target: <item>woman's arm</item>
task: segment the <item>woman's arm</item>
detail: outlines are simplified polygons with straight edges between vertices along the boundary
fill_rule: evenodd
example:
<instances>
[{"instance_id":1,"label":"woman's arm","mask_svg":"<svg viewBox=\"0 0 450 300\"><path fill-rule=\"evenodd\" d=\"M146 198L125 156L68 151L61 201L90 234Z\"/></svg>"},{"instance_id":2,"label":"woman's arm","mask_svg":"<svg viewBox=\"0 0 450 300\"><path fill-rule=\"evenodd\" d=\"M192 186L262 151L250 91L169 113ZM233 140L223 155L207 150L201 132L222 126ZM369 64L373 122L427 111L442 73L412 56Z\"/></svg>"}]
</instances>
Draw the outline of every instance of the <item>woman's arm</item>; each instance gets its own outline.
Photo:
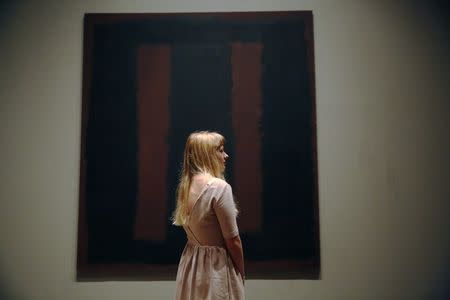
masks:
<instances>
[{"instance_id":1,"label":"woman's arm","mask_svg":"<svg viewBox=\"0 0 450 300\"><path fill-rule=\"evenodd\" d=\"M233 197L231 185L225 183L221 194L214 202L214 209L218 219L224 240L225 240L226 246L235 267L240 274L243 280L245 279L244 266L243 249L241 240L239 234L236 217L238 212Z\"/></svg>"},{"instance_id":2,"label":"woman's arm","mask_svg":"<svg viewBox=\"0 0 450 300\"><path fill-rule=\"evenodd\" d=\"M240 274L243 280L245 279L244 266L243 250L241 240L239 235L229 239L226 239L226 246L229 252L234 264L236 268Z\"/></svg>"}]
</instances>

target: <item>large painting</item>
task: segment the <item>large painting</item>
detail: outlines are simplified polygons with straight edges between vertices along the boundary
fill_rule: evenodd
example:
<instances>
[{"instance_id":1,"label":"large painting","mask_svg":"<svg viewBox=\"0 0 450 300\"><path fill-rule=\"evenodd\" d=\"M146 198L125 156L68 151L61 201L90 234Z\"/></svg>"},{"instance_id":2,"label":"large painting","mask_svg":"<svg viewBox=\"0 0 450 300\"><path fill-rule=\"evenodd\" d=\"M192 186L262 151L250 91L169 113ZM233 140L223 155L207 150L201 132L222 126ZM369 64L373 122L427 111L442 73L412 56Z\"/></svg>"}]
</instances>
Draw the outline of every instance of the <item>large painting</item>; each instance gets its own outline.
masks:
<instances>
[{"instance_id":1,"label":"large painting","mask_svg":"<svg viewBox=\"0 0 450 300\"><path fill-rule=\"evenodd\" d=\"M82 120L77 280L122 280L139 279L160 280L175 279L178 261L186 241L184 229L171 225L170 218L175 206L175 191L179 175L184 144L189 133L199 130L218 131L227 138L225 149L230 156L227 164L226 179L231 185L240 212L238 222L244 247L247 278L320 278L320 245L319 238L313 24L311 11L279 12L156 14L86 14L84 21L84 48Z\"/></svg>"}]
</instances>

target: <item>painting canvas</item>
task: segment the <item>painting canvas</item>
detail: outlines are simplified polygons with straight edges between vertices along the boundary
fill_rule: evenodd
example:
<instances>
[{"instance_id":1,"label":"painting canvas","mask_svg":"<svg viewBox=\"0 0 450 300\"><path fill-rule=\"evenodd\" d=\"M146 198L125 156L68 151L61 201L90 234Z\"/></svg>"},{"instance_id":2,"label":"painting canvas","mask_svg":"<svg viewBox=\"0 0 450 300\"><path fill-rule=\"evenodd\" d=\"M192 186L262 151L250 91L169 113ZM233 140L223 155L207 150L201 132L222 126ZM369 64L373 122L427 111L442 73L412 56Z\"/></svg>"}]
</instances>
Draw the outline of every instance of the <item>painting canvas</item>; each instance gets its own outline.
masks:
<instances>
[{"instance_id":1,"label":"painting canvas","mask_svg":"<svg viewBox=\"0 0 450 300\"><path fill-rule=\"evenodd\" d=\"M175 193L181 165L184 144L189 133L199 130L218 131L226 137L225 149L230 157L227 163L226 178L231 185L239 211L238 223L243 243L247 278L320 278L320 247L319 236L313 31L313 20L311 11L282 12L204 13L172 14L86 14L84 21L83 93L77 271L77 280L134 279L175 279L177 264L186 241L184 229L172 225L170 219L175 206Z\"/></svg>"}]
</instances>

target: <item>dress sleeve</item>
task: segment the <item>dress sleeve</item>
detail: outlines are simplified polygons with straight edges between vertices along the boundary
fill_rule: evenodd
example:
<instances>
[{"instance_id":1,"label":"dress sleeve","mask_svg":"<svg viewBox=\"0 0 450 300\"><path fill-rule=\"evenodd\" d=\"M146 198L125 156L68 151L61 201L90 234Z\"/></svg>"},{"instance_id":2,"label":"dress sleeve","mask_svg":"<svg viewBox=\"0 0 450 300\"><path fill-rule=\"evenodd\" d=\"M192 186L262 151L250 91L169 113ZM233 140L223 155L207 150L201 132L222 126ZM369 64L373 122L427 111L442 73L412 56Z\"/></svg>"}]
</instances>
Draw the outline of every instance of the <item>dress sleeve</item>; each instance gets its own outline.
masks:
<instances>
[{"instance_id":1,"label":"dress sleeve","mask_svg":"<svg viewBox=\"0 0 450 300\"><path fill-rule=\"evenodd\" d=\"M232 189L230 185L226 184L223 191L219 196L214 203L214 210L218 219L224 239L232 238L238 235L239 233L236 220L237 215L237 211L235 203L233 199Z\"/></svg>"}]
</instances>

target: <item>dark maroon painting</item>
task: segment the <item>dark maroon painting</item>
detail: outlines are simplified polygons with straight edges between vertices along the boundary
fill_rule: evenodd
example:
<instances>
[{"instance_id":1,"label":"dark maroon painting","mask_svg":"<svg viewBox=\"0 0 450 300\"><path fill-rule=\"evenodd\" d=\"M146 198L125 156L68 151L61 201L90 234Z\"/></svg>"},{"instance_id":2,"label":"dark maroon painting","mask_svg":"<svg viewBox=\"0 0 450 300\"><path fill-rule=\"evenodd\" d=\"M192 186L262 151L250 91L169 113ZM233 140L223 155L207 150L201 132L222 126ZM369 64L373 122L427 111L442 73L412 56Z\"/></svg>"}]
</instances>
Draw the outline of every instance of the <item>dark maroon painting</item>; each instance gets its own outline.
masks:
<instances>
[{"instance_id":1,"label":"dark maroon painting","mask_svg":"<svg viewBox=\"0 0 450 300\"><path fill-rule=\"evenodd\" d=\"M188 134L196 130L211 130L221 132L228 139L225 148L230 157L225 176L232 186L240 212L238 221L243 244L248 278L320 278L320 256L316 144L316 126L312 12L294 11L290 12L242 13L141 14L85 14L84 33L83 105L77 271L77 280L136 279L175 279L177 264L186 240L183 229L171 225L170 218L175 206L175 191L181 164L183 147Z\"/></svg>"}]
</instances>

